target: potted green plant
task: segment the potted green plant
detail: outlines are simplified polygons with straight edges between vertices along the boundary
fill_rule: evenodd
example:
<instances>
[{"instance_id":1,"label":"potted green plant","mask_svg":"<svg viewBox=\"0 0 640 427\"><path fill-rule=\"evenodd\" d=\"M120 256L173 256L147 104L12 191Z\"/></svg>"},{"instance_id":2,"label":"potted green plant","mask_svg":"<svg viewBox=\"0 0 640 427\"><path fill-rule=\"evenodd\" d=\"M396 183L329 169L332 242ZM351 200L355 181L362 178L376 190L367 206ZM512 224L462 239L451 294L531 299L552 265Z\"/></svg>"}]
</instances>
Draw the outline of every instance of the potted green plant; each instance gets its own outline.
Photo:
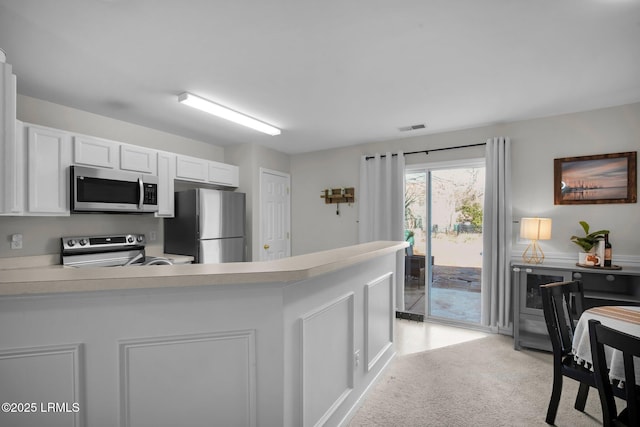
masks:
<instances>
[{"instance_id":1,"label":"potted green plant","mask_svg":"<svg viewBox=\"0 0 640 427\"><path fill-rule=\"evenodd\" d=\"M579 223L583 229L585 234L584 236L577 236L575 235L571 236L571 240L583 250L578 253L578 263L583 265L594 266L600 265L601 261L598 256L594 253L598 242L604 239L605 234L609 233L609 230L601 230L590 232L590 225L585 221L579 221Z\"/></svg>"}]
</instances>

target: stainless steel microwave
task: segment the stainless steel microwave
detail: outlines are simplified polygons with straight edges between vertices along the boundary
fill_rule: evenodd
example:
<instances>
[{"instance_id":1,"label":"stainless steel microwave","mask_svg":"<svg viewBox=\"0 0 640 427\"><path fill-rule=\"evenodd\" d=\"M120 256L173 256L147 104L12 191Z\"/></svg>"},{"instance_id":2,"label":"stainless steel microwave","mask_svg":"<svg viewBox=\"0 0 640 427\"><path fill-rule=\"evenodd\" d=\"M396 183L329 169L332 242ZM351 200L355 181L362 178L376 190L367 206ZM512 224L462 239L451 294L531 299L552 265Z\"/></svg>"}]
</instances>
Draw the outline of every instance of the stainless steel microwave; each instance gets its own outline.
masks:
<instances>
[{"instance_id":1,"label":"stainless steel microwave","mask_svg":"<svg viewBox=\"0 0 640 427\"><path fill-rule=\"evenodd\" d=\"M157 193L158 181L157 177L137 173L77 166L70 166L71 196L71 211L79 213L86 212L152 213L158 211Z\"/></svg>"}]
</instances>

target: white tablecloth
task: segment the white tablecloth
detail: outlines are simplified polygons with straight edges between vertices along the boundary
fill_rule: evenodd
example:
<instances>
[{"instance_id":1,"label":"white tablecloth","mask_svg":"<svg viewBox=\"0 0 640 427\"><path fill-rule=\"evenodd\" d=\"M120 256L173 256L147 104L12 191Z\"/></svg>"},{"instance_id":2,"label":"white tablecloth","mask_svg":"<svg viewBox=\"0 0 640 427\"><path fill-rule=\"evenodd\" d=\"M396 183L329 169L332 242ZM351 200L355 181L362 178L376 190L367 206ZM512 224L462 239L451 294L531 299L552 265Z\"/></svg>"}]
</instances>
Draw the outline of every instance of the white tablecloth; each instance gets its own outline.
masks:
<instances>
[{"instance_id":1,"label":"white tablecloth","mask_svg":"<svg viewBox=\"0 0 640 427\"><path fill-rule=\"evenodd\" d=\"M592 360L588 324L588 320L593 319L600 321L603 325L626 333L632 335L640 337L640 324L637 319L640 312L640 307L630 306L607 306L605 307L596 307L585 311L581 316L576 326L575 335L573 339L572 348L573 353L576 360L592 368ZM605 354L610 371L609 375L611 379L624 380L624 367L622 353L605 345ZM636 383L640 385L640 361L636 358L634 362L636 378Z\"/></svg>"}]
</instances>

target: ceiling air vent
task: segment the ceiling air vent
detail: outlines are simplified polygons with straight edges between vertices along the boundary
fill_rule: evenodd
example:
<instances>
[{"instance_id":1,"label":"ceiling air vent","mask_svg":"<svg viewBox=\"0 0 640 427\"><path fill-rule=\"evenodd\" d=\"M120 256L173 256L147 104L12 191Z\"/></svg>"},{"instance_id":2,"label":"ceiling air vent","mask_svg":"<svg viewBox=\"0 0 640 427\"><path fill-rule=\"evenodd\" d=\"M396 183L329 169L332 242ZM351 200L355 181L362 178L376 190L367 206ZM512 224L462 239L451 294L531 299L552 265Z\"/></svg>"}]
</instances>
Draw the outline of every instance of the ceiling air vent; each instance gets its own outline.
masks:
<instances>
[{"instance_id":1,"label":"ceiling air vent","mask_svg":"<svg viewBox=\"0 0 640 427\"><path fill-rule=\"evenodd\" d=\"M423 124L418 124L416 125L406 126L398 128L401 132L413 131L416 130L425 129L427 125Z\"/></svg>"}]
</instances>

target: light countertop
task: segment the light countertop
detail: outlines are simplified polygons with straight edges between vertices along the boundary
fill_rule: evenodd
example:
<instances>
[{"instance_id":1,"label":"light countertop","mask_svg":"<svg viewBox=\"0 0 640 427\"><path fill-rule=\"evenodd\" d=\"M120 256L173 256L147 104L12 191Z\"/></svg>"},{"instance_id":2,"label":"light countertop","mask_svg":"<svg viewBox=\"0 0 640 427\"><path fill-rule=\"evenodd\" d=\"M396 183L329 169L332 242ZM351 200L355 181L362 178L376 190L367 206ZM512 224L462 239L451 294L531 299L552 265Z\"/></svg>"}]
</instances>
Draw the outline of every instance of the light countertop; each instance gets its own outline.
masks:
<instances>
[{"instance_id":1,"label":"light countertop","mask_svg":"<svg viewBox=\"0 0 640 427\"><path fill-rule=\"evenodd\" d=\"M130 289L201 286L246 283L295 282L341 269L351 265L401 250L407 246L407 242L377 241L357 245L270 261L238 263L210 264L161 265L126 267L73 268L56 265L28 266L18 260L11 263L22 268L4 269L0 271L0 296L15 295L43 294Z\"/></svg>"}]
</instances>

